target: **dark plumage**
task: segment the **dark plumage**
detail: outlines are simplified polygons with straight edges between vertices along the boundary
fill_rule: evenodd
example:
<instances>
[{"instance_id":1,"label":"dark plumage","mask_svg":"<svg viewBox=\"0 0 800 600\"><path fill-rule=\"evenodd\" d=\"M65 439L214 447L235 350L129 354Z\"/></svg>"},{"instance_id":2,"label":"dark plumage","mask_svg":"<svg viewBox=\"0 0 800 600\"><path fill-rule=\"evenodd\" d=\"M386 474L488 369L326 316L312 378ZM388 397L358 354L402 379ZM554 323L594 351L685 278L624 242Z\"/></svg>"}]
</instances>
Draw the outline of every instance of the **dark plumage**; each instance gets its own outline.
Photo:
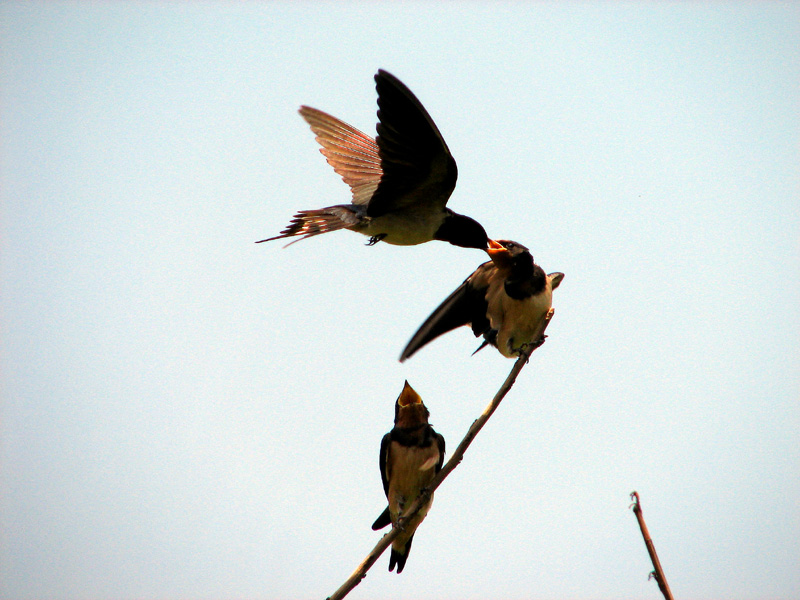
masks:
<instances>
[{"instance_id":1,"label":"dark plumage","mask_svg":"<svg viewBox=\"0 0 800 600\"><path fill-rule=\"evenodd\" d=\"M438 129L420 102L406 86L390 73L379 69L375 77L379 108L376 140L323 111L304 106L298 111L311 127L328 162L351 188L353 203L297 212L287 227L279 235L257 242L300 236L296 241L338 229L348 229L369 236L369 245L382 241L396 245L414 245L433 240L442 240L458 246L485 249L489 241L484 228L475 220L450 210L446 204L456 184L457 174L456 163Z\"/></svg>"},{"instance_id":2,"label":"dark plumage","mask_svg":"<svg viewBox=\"0 0 800 600\"><path fill-rule=\"evenodd\" d=\"M511 358L517 355L522 346L536 340L532 339L552 305L552 290L556 288L564 277L564 273L552 273L548 275L536 264L527 248L515 242L504 240L492 241L488 250L491 260L481 265L437 308L412 337L400 357L402 363L422 347L437 337L460 326L470 325L475 336L484 336L484 343L479 349L488 344L495 346L503 356Z\"/></svg>"}]
</instances>

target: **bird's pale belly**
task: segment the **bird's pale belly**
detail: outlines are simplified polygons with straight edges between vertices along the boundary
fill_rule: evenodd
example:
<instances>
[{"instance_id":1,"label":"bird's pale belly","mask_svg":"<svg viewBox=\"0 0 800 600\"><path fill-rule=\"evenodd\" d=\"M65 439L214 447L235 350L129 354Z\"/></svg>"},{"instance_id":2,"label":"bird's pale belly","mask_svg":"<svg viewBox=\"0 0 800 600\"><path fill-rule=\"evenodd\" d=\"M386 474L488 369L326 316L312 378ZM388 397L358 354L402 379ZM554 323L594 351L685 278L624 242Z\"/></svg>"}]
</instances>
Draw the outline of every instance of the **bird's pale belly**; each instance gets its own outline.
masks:
<instances>
[{"instance_id":1,"label":"bird's pale belly","mask_svg":"<svg viewBox=\"0 0 800 600\"><path fill-rule=\"evenodd\" d=\"M431 241L441 224L442 219L431 218L430 212L424 215L407 210L400 213L391 213L370 219L364 228L358 228L358 232L371 237L376 236L381 236L383 242L394 245L415 245Z\"/></svg>"},{"instance_id":2,"label":"bird's pale belly","mask_svg":"<svg viewBox=\"0 0 800 600\"><path fill-rule=\"evenodd\" d=\"M390 451L390 457L391 481L388 494L389 506L393 521L411 505L421 491L433 478L435 474L435 467L439 458L439 450L434 444L425 448L400 446L397 442L392 442L393 446ZM428 505L423 511L427 514Z\"/></svg>"},{"instance_id":3,"label":"bird's pale belly","mask_svg":"<svg viewBox=\"0 0 800 600\"><path fill-rule=\"evenodd\" d=\"M515 357L520 347L534 341L542 322L552 305L552 292L548 286L544 293L523 300L518 300L505 296L500 303L502 307L502 314L489 314L490 326L498 331L496 342L498 349L502 355L508 358Z\"/></svg>"}]
</instances>

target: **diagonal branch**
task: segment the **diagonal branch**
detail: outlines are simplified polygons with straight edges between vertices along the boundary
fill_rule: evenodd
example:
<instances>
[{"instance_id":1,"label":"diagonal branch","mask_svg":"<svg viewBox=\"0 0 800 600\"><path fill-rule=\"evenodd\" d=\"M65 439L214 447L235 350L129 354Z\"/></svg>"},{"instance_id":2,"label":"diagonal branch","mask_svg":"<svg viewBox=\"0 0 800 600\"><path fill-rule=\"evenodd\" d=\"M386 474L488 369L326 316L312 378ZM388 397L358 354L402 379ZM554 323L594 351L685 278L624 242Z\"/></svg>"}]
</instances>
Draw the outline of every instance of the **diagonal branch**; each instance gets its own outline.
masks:
<instances>
[{"instance_id":1,"label":"diagonal branch","mask_svg":"<svg viewBox=\"0 0 800 600\"><path fill-rule=\"evenodd\" d=\"M673 596L669 587L647 527L645 523L641 507L638 493L635 491L630 494L633 501L631 507L637 518L640 528L643 537L654 568L654 570L651 574L655 579L665 599L666 600L673 600Z\"/></svg>"},{"instance_id":2,"label":"diagonal branch","mask_svg":"<svg viewBox=\"0 0 800 600\"><path fill-rule=\"evenodd\" d=\"M413 517L428 500L443 481L460 463L467 449L514 384L518 375L529 359L531 354L545 342L544 333L554 313L552 307L543 322L539 332L535 337L538 341L523 347L508 376L490 403L473 423L466 434L450 458L426 489L421 492L406 514L398 522L389 533L385 534L364 560L343 584L326 600L341 600L366 577L367 572L403 529L404 524Z\"/></svg>"}]
</instances>

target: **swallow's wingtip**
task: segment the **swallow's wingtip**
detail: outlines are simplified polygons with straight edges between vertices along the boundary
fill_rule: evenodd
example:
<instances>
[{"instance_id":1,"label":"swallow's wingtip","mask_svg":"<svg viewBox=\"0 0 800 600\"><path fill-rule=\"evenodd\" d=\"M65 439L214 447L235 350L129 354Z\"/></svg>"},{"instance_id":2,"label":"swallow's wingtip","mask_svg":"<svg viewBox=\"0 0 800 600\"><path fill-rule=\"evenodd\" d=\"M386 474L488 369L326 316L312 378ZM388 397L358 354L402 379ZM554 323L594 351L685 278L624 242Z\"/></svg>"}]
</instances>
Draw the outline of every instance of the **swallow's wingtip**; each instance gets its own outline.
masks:
<instances>
[{"instance_id":1,"label":"swallow's wingtip","mask_svg":"<svg viewBox=\"0 0 800 600\"><path fill-rule=\"evenodd\" d=\"M382 81L397 85L398 84L401 86L405 87L398 78L388 71L379 67L374 77L376 84Z\"/></svg>"},{"instance_id":2,"label":"swallow's wingtip","mask_svg":"<svg viewBox=\"0 0 800 600\"><path fill-rule=\"evenodd\" d=\"M391 518L388 506L375 521L372 525L372 530L377 531L391 524Z\"/></svg>"},{"instance_id":3,"label":"swallow's wingtip","mask_svg":"<svg viewBox=\"0 0 800 600\"><path fill-rule=\"evenodd\" d=\"M547 275L551 280L551 288L556 289L560 285L564 278L565 274L561 272L555 272Z\"/></svg>"}]
</instances>

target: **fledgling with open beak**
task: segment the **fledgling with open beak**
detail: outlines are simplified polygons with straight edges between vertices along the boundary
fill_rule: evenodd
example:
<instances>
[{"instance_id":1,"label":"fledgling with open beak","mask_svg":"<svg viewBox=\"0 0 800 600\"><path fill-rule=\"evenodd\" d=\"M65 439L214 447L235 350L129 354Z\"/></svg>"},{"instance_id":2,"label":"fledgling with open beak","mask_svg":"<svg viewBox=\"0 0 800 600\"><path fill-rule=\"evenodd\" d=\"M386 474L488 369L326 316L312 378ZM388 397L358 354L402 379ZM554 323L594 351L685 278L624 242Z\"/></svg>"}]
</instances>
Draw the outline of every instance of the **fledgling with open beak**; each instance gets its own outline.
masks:
<instances>
[{"instance_id":1,"label":"fledgling with open beak","mask_svg":"<svg viewBox=\"0 0 800 600\"><path fill-rule=\"evenodd\" d=\"M301 235L296 241L338 229L348 229L369 236L368 246L381 241L395 245L415 245L434 240L446 241L457 246L487 249L488 239L485 230L477 221L448 209L446 204L456 184L457 174L456 164L441 134L426 110L412 92L394 76L382 69L375 76L378 101L377 137L374 139L353 127L320 110L304 106L299 111L313 131L327 161L350 187L352 192L352 203L296 212L289 225L278 235L256 243Z\"/></svg>"},{"instance_id":2,"label":"fledgling with open beak","mask_svg":"<svg viewBox=\"0 0 800 600\"><path fill-rule=\"evenodd\" d=\"M420 397L406 381L402 391L396 402L394 428L382 438L379 461L384 490L389 504L372 526L372 530L378 530L390 524L396 525L400 517L404 515L420 493L441 469L444 462L445 441L442 435L436 433L428 422L429 412ZM390 556L389 571L397 567L398 574L403 571L416 529L425 518L433 502L432 494L429 500L412 519L403 525L403 529L392 544Z\"/></svg>"},{"instance_id":3,"label":"fledgling with open beak","mask_svg":"<svg viewBox=\"0 0 800 600\"><path fill-rule=\"evenodd\" d=\"M515 358L525 345L537 341L533 339L552 305L552 291L558 287L564 277L563 273L546 274L540 266L535 263L528 249L519 243L506 240L490 240L487 252L492 260L481 265L434 311L413 336L402 353L399 361L404 361L429 342L441 335L463 325L470 325L475 336L484 336L484 341L477 351L490 344L496 347L504 357Z\"/></svg>"}]
</instances>

